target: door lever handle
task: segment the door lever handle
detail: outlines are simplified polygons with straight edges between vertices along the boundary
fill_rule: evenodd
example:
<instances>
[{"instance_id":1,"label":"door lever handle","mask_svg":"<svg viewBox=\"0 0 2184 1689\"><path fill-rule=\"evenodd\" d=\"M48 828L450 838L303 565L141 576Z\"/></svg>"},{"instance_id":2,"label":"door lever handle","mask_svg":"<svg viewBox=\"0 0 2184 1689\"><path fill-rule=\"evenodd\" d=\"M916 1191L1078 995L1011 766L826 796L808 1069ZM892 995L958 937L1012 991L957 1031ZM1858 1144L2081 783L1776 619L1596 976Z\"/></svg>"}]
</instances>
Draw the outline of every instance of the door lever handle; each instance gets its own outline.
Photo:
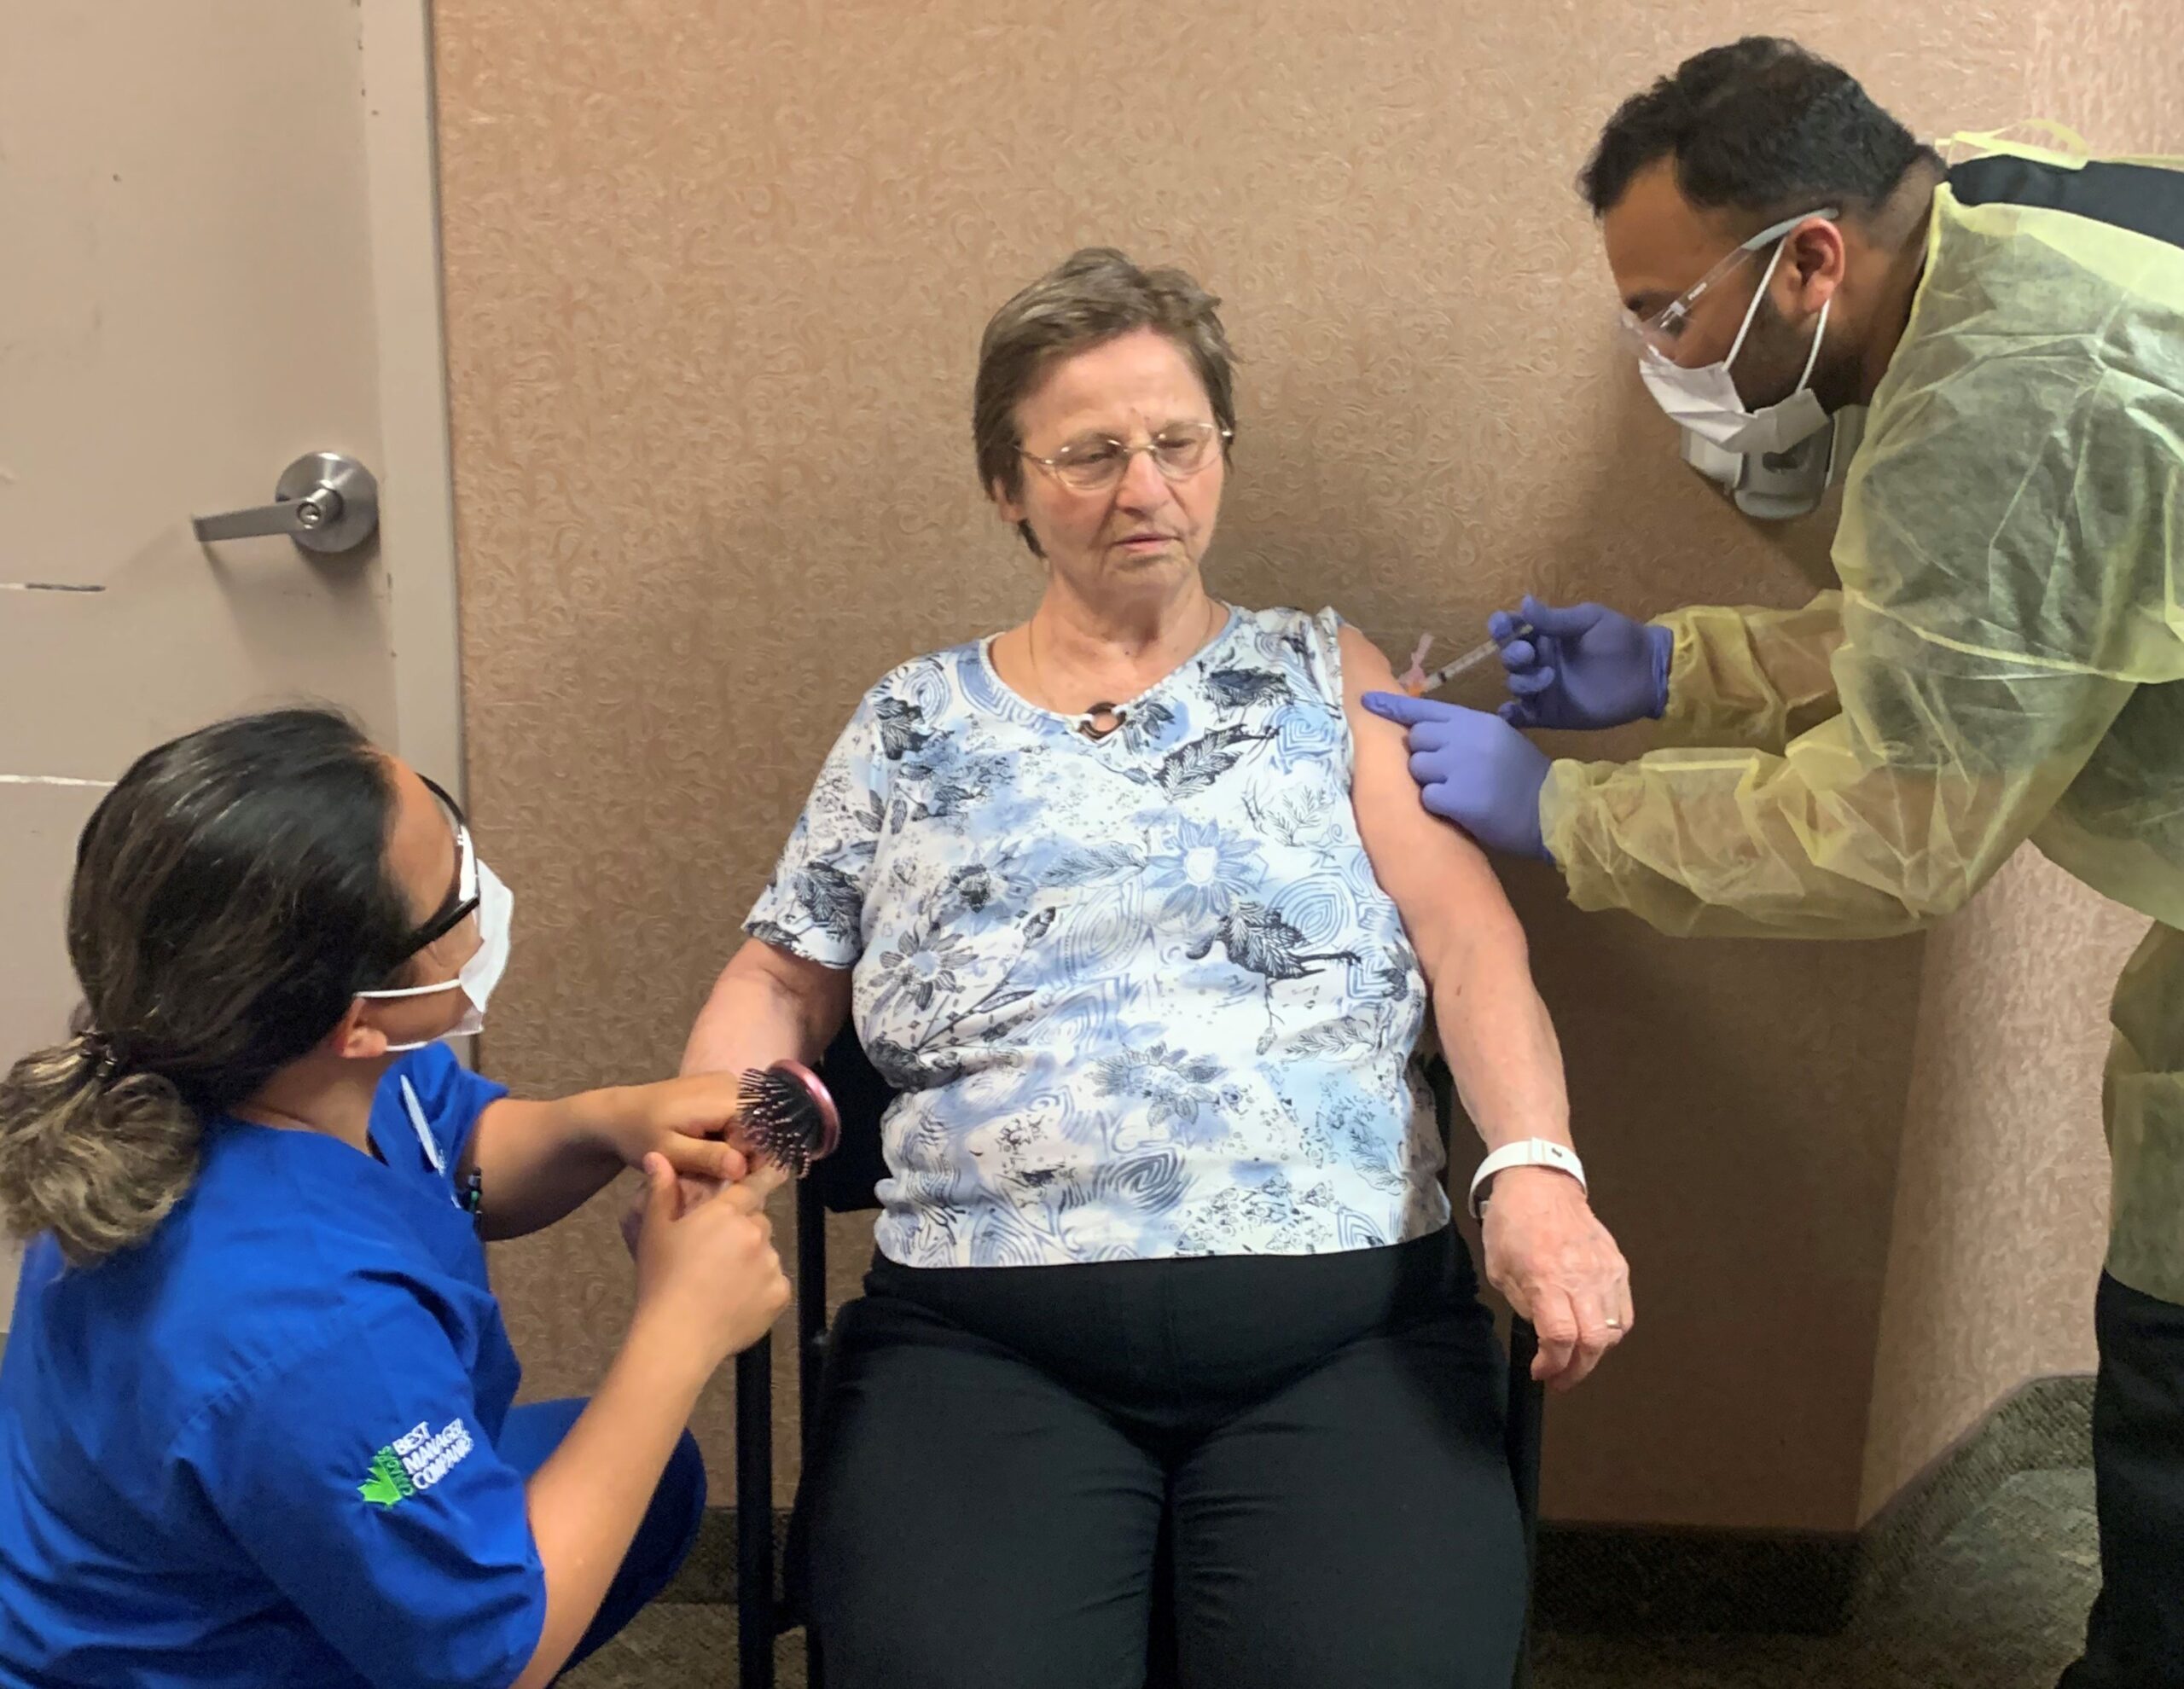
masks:
<instances>
[{"instance_id":1,"label":"door lever handle","mask_svg":"<svg viewBox=\"0 0 2184 1689\"><path fill-rule=\"evenodd\" d=\"M192 518L193 531L200 543L276 536L290 537L299 547L321 554L336 554L351 549L369 537L377 525L377 490L375 477L357 461L334 453L310 453L294 461L282 473L271 504Z\"/></svg>"},{"instance_id":2,"label":"door lever handle","mask_svg":"<svg viewBox=\"0 0 2184 1689\"><path fill-rule=\"evenodd\" d=\"M214 515L192 518L196 537L206 542L282 535L299 537L318 531L341 518L346 501L330 488L321 487L302 497Z\"/></svg>"}]
</instances>

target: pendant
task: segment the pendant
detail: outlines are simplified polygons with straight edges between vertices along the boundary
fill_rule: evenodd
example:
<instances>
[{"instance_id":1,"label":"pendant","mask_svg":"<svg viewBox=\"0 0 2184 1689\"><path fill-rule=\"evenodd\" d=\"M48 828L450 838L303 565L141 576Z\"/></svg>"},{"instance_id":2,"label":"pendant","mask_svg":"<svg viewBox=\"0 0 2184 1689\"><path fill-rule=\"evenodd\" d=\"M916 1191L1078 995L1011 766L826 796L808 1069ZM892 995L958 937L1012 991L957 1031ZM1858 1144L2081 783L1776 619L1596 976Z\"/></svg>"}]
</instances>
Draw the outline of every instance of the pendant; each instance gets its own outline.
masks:
<instances>
[{"instance_id":1,"label":"pendant","mask_svg":"<svg viewBox=\"0 0 2184 1689\"><path fill-rule=\"evenodd\" d=\"M1111 703L1103 701L1093 704L1078 720L1077 730L1084 736L1092 740L1102 740L1125 723L1126 711Z\"/></svg>"}]
</instances>

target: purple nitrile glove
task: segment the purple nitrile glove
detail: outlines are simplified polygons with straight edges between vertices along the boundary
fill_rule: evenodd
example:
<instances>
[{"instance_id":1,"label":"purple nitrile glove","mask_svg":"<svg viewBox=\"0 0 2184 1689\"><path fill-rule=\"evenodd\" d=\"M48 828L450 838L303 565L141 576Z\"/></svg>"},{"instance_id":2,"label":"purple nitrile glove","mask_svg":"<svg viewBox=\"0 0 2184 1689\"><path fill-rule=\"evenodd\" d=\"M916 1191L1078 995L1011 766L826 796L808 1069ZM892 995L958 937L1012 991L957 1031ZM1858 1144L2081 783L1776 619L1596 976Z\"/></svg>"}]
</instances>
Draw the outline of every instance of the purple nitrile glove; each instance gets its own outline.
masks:
<instances>
[{"instance_id":1,"label":"purple nitrile glove","mask_svg":"<svg viewBox=\"0 0 2184 1689\"><path fill-rule=\"evenodd\" d=\"M1489 634L1501 644L1512 699L1498 712L1513 727L1596 730L1664 715L1674 636L1668 629L1644 624L1593 602L1558 609L1527 595L1519 612L1497 612L1489 619Z\"/></svg>"},{"instance_id":2,"label":"purple nitrile glove","mask_svg":"<svg viewBox=\"0 0 2184 1689\"><path fill-rule=\"evenodd\" d=\"M1541 793L1549 769L1548 759L1515 728L1490 713L1387 692L1369 692L1362 700L1367 709L1409 728L1409 768L1426 810L1455 823L1488 849L1552 861L1543 844L1539 810Z\"/></svg>"}]
</instances>

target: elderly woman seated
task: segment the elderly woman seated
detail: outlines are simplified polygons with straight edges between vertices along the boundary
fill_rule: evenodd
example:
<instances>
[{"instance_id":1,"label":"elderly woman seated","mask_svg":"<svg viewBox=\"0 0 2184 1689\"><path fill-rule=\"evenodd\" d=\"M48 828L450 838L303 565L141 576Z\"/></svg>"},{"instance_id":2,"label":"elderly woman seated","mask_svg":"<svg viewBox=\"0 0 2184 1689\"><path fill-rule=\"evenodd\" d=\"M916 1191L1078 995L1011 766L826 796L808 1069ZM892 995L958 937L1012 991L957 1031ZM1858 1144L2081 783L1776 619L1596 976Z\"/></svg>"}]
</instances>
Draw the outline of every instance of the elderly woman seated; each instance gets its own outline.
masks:
<instances>
[{"instance_id":1,"label":"elderly woman seated","mask_svg":"<svg viewBox=\"0 0 2184 1689\"><path fill-rule=\"evenodd\" d=\"M1214 535L1235 426L1228 349L1213 300L1186 275L1088 250L1008 301L985 334L973 415L979 478L1047 570L1043 598L1024 625L903 665L870 689L839 740L691 1039L686 1070L731 1069L822 1051L847 1013L897 1098L883 1128L889 1176L866 1293L840 1315L816 1458L799 1501L812 1615L834 1689L1115 1689L1143 1683L1158 1580L1187 1689L1507 1685L1521 1626L1525 1571L1498 1415L1499 1351L1443 1190L1443 1150L1413 1060L1429 999L1467 1110L1491 1147L1541 1139L1557 1147L1493 1176L1484 1234L1490 1274L1538 1325L1542 1375L1574 1384L1631 1322L1624 1264L1572 1173L1560 1057L1510 906L1474 845L1418 807L1399 729L1358 707L1392 678L1383 656L1331 611L1246 610L1210 597L1199 566Z\"/></svg>"}]
</instances>

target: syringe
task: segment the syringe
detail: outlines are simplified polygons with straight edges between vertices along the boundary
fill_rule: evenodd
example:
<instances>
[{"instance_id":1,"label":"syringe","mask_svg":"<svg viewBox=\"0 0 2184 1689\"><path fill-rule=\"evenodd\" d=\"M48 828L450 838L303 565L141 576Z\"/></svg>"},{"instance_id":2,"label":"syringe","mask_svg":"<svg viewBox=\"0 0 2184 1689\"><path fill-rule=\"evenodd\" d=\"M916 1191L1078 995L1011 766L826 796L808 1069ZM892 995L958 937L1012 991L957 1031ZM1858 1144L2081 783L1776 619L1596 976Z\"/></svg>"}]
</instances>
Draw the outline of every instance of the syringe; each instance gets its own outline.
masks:
<instances>
[{"instance_id":1,"label":"syringe","mask_svg":"<svg viewBox=\"0 0 2184 1689\"><path fill-rule=\"evenodd\" d=\"M1444 665L1424 675L1420 681L1406 685L1405 690L1412 696L1426 696L1438 691L1502 653L1505 641L1490 638ZM1513 630L1510 639L1530 638L1535 630L1527 624L1519 624Z\"/></svg>"}]
</instances>

